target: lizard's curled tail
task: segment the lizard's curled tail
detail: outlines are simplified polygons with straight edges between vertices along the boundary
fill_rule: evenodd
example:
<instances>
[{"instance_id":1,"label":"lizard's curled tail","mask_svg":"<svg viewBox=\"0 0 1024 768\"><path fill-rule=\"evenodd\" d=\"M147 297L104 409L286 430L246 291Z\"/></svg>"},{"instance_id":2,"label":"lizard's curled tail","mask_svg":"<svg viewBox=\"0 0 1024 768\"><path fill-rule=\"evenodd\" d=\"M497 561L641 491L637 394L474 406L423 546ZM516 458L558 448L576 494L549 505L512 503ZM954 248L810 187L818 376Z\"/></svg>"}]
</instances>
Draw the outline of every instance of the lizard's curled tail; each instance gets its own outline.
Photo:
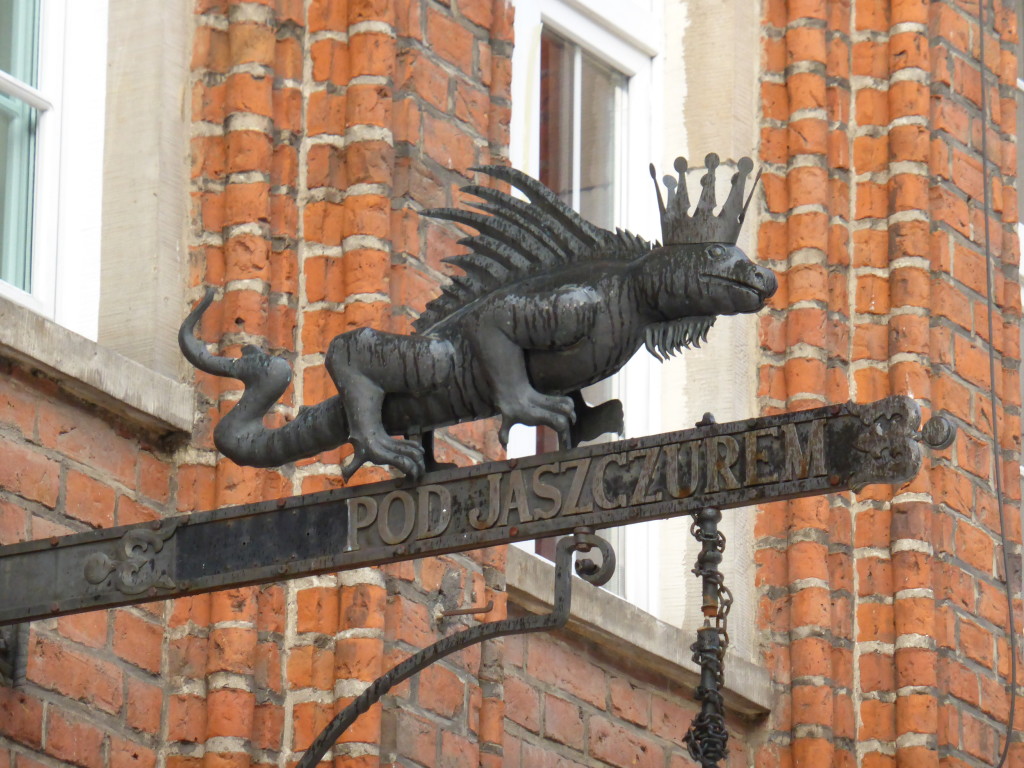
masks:
<instances>
[{"instance_id":1,"label":"lizard's curled tail","mask_svg":"<svg viewBox=\"0 0 1024 768\"><path fill-rule=\"evenodd\" d=\"M264 417L291 382L291 368L285 360L268 354L253 345L243 346L241 358L225 358L210 353L203 342L195 336L195 327L214 298L214 288L209 288L205 296L182 323L178 336L179 345L186 359L198 369L213 375L238 379L244 383L245 389L238 403L221 419L214 432L214 442L218 450L237 464L258 467L271 467L298 460L338 446L349 439L348 423L338 395L314 406L301 408L296 418L279 428L267 428L263 422Z\"/></svg>"}]
</instances>

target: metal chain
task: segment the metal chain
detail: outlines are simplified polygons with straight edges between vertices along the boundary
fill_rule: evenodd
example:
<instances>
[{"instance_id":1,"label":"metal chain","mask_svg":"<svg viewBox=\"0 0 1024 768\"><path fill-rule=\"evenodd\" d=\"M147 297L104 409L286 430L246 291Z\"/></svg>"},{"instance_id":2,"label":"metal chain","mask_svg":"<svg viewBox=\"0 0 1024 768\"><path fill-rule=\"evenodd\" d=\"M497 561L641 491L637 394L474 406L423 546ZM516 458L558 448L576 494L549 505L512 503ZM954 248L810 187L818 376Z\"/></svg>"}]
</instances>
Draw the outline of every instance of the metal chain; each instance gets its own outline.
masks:
<instances>
[{"instance_id":1,"label":"metal chain","mask_svg":"<svg viewBox=\"0 0 1024 768\"><path fill-rule=\"evenodd\" d=\"M691 757L704 768L715 768L727 755L728 734L725 727L724 702L721 691L724 686L724 656L729 643L728 617L733 601L732 593L724 584L724 576L719 568L726 545L726 537L717 529L722 516L720 509L708 508L697 513L691 526L691 534L702 544L693 573L702 580L704 626L698 631L696 642L691 645L694 662L701 667L701 680L695 695L702 705L701 711L692 721L684 739Z\"/></svg>"}]
</instances>

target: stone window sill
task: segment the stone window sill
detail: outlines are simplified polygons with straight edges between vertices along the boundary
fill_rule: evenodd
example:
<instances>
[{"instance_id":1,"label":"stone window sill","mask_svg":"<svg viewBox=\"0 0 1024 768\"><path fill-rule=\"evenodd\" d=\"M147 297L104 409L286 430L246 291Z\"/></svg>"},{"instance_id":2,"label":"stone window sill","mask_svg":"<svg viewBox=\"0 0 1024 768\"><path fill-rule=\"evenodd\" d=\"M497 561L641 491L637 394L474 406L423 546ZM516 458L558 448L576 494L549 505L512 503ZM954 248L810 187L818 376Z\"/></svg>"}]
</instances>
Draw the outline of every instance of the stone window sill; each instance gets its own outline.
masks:
<instances>
[{"instance_id":1,"label":"stone window sill","mask_svg":"<svg viewBox=\"0 0 1024 768\"><path fill-rule=\"evenodd\" d=\"M693 636L658 619L606 590L600 589L574 578L571 614L566 630L603 646L615 648L616 653L662 675L667 679L692 691L699 683L699 668L691 659L690 646ZM509 547L506 582L509 600L530 612L550 612L553 598L554 568L552 564L515 547ZM747 660L727 652L725 702L729 710L746 717L765 715L771 708L773 697L768 672Z\"/></svg>"},{"instance_id":2,"label":"stone window sill","mask_svg":"<svg viewBox=\"0 0 1024 768\"><path fill-rule=\"evenodd\" d=\"M193 422L193 392L190 388L60 326L7 299L0 298L0 355L52 379L68 392L160 435L191 431Z\"/></svg>"}]
</instances>

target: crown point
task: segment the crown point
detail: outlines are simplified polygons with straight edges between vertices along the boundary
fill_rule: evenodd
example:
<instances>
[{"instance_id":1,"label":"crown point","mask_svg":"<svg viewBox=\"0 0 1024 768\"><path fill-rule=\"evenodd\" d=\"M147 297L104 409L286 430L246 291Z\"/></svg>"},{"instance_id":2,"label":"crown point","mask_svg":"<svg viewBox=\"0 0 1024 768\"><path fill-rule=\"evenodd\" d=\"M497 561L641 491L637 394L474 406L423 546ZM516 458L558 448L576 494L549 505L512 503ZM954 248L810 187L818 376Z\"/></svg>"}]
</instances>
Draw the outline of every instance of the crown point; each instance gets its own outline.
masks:
<instances>
[{"instance_id":1,"label":"crown point","mask_svg":"<svg viewBox=\"0 0 1024 768\"><path fill-rule=\"evenodd\" d=\"M689 204L686 175L688 169L686 158L678 157L674 162L674 166L679 175L677 179L670 175L663 176L663 182L668 192L668 200L663 202L660 186L656 184L662 223L663 241L666 245L692 243L728 242L735 243L750 199L742 200L747 179L754 166L750 158L742 158L734 164L730 160L728 165L734 167L736 172L732 174L730 191L720 213L715 216L715 182L720 161L719 155L710 152L705 159L705 172L700 181L702 189L700 197L691 214Z\"/></svg>"},{"instance_id":2,"label":"crown point","mask_svg":"<svg viewBox=\"0 0 1024 768\"><path fill-rule=\"evenodd\" d=\"M655 166L652 162L649 165L649 171L652 179L657 183L657 174Z\"/></svg>"}]
</instances>

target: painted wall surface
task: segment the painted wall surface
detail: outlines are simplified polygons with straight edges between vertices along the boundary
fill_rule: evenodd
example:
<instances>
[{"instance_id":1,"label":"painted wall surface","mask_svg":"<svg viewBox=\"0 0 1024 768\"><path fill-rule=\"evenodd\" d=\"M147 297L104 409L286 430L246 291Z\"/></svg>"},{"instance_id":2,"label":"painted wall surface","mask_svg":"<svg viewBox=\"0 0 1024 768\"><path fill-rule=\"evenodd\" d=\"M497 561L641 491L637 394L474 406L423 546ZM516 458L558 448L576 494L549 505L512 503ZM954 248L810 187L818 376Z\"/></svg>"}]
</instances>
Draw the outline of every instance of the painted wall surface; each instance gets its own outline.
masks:
<instances>
[{"instance_id":1,"label":"painted wall surface","mask_svg":"<svg viewBox=\"0 0 1024 768\"><path fill-rule=\"evenodd\" d=\"M954 415L961 433L909 486L767 505L755 513L754 661L768 670L775 698L769 714L754 719L730 712L731 766L965 767L992 764L1000 750L1009 706L1009 656L1002 548L1007 545L1020 614L1020 401L1015 79L1019 29L1011 1L989 0L985 77L980 74L977 5L947 0L763 0L749 83L734 86L754 100L762 178L753 251L779 275L780 290L760 319L750 374L761 414L904 393ZM404 334L442 280L462 232L418 216L423 208L456 204L473 167L508 157L513 9L508 0L197 0L192 21L190 90L191 134L186 298L194 303L209 285L219 290L200 332L213 351L230 356L252 342L288 359L296 375L267 423L279 424L335 393L322 363L331 337L362 326ZM383 670L462 626L518 614L506 591L506 550L489 550L39 622L30 629L25 680L0 689L0 768L85 767L231 768L292 765L324 724ZM336 766L690 767L681 739L697 707L676 678L570 629L548 636L492 641L455 655L402 685L361 719L332 754ZM211 429L240 396L240 383L196 373L196 427L191 435L133 421L55 381L13 354L0 359L0 544L338 487L348 446L275 471L240 468L215 453ZM465 464L501 455L493 424L473 423L444 431L438 458ZM993 289L990 332L980 141L986 128ZM491 601L490 613L444 619L439 612ZM1005 544L994 493L997 473L1004 491ZM352 482L382 479L387 470L367 466ZM995 413L990 406L989 349L995 354ZM1008 765L1024 768L1024 743L1014 743ZM995 420L1001 440L998 462L989 447Z\"/></svg>"}]
</instances>

